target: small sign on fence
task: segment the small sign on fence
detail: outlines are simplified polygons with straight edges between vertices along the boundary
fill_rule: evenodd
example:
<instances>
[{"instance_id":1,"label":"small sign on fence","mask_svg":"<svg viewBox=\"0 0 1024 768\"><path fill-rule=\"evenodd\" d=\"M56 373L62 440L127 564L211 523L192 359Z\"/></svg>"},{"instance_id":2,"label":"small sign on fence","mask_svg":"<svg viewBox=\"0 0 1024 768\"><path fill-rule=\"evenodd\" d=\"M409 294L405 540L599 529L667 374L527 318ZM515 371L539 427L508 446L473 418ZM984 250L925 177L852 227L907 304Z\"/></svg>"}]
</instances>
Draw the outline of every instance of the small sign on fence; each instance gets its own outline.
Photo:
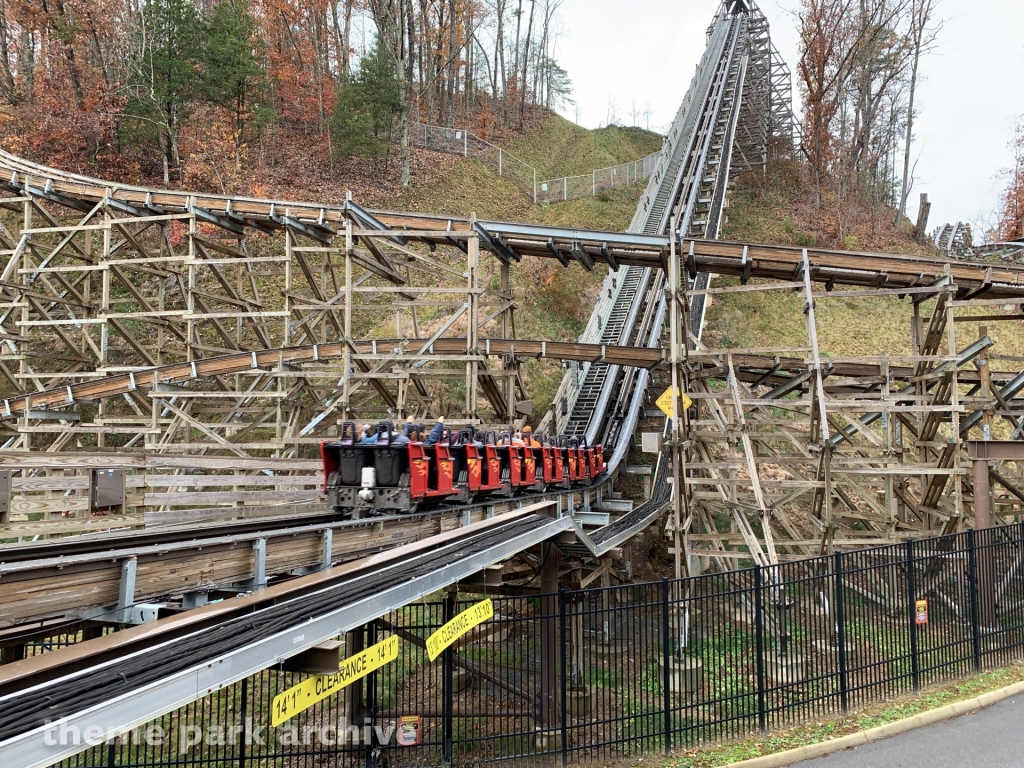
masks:
<instances>
[{"instance_id":1,"label":"small sign on fence","mask_svg":"<svg viewBox=\"0 0 1024 768\"><path fill-rule=\"evenodd\" d=\"M397 742L399 746L412 746L421 744L421 715L406 715L399 718L397 737Z\"/></svg>"},{"instance_id":2,"label":"small sign on fence","mask_svg":"<svg viewBox=\"0 0 1024 768\"><path fill-rule=\"evenodd\" d=\"M384 640L344 660L336 674L312 677L278 695L273 698L271 724L275 727L359 679L397 659L398 655L399 639L397 635L392 635Z\"/></svg>"},{"instance_id":3,"label":"small sign on fence","mask_svg":"<svg viewBox=\"0 0 1024 768\"><path fill-rule=\"evenodd\" d=\"M915 620L917 625L926 625L928 622L928 604L926 599L915 600Z\"/></svg>"},{"instance_id":4,"label":"small sign on fence","mask_svg":"<svg viewBox=\"0 0 1024 768\"><path fill-rule=\"evenodd\" d=\"M464 634L478 625L493 617L493 604L489 598L471 606L457 615L428 637L426 643L429 658L432 663L444 649L452 645Z\"/></svg>"}]
</instances>

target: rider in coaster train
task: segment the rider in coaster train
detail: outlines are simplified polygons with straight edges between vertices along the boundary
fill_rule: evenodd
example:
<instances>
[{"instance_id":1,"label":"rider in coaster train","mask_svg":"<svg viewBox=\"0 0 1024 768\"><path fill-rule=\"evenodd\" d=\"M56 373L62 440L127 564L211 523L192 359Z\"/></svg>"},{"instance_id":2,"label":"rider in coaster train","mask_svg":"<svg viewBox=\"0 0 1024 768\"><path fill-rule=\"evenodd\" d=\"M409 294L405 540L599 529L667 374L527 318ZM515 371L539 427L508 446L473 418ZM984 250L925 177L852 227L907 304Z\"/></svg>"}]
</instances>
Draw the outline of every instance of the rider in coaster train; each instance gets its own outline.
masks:
<instances>
[{"instance_id":1,"label":"rider in coaster train","mask_svg":"<svg viewBox=\"0 0 1024 768\"><path fill-rule=\"evenodd\" d=\"M419 428L410 415L401 434L392 430L390 444L394 446L407 444L419 439ZM423 442L424 446L431 446L439 442L443 432L444 416L438 418L431 431ZM377 443L378 434L368 434L371 428L368 423L362 426L362 435L359 444L373 445Z\"/></svg>"}]
</instances>

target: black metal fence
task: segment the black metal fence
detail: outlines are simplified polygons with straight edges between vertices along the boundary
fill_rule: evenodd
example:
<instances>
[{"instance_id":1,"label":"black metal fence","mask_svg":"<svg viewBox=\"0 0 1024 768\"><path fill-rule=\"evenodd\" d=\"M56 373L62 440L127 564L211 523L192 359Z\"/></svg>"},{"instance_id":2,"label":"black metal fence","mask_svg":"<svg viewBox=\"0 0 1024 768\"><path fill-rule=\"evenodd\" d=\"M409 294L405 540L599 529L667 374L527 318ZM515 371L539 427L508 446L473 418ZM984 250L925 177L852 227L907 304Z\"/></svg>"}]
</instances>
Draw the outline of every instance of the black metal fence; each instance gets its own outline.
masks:
<instances>
[{"instance_id":1,"label":"black metal fence","mask_svg":"<svg viewBox=\"0 0 1024 768\"><path fill-rule=\"evenodd\" d=\"M299 682L304 675L271 669L194 703L112 743L95 747L66 762L70 766L319 766L325 764L392 766L464 765L513 760L542 764L602 763L627 754L687 748L755 734L813 718L824 717L1016 660L1024 643L1024 526L1016 525L951 536L685 579L494 599L495 617L431 664L422 645L425 637L480 596L418 603L392 611L347 640L368 645L393 632L401 637L399 660L274 729L269 727L272 696ZM400 745L398 734L417 741L415 745Z\"/></svg>"}]
</instances>

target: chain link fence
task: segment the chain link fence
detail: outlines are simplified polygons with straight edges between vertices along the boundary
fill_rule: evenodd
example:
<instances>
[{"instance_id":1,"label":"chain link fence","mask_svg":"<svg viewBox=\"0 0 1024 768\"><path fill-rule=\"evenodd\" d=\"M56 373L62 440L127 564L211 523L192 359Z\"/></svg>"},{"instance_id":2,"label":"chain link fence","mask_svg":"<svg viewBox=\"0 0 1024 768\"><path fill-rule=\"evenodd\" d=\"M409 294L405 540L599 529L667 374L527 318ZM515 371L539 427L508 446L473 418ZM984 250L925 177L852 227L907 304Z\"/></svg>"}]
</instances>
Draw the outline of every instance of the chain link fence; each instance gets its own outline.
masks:
<instances>
[{"instance_id":1,"label":"chain link fence","mask_svg":"<svg viewBox=\"0 0 1024 768\"><path fill-rule=\"evenodd\" d=\"M550 203L559 202L591 196L597 196L602 190L620 187L626 187L649 178L656 167L661 153L658 151L638 160L610 167L595 170L588 174L550 179L539 182L536 194L537 201Z\"/></svg>"},{"instance_id":2,"label":"chain link fence","mask_svg":"<svg viewBox=\"0 0 1024 768\"><path fill-rule=\"evenodd\" d=\"M411 146L477 159L501 177L508 180L537 202L552 203L598 195L602 190L628 186L647 179L656 169L661 152L656 152L638 160L610 167L595 170L589 174L556 178L538 181L537 169L503 149L465 130L410 122L409 141Z\"/></svg>"},{"instance_id":3,"label":"chain link fence","mask_svg":"<svg viewBox=\"0 0 1024 768\"><path fill-rule=\"evenodd\" d=\"M465 130L436 126L410 121L409 134L410 145L434 151L474 158L480 161L501 177L507 179L536 201L537 176L536 169L504 150Z\"/></svg>"}]
</instances>

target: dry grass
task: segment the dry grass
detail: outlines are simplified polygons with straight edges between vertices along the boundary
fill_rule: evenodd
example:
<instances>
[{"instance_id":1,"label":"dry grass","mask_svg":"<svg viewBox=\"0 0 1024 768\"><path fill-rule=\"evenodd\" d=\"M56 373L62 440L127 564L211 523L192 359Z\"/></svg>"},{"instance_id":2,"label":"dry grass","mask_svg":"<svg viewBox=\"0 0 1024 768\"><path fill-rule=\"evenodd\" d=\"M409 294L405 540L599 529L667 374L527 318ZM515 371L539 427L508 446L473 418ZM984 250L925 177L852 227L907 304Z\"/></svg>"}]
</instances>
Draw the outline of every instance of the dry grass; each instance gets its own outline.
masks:
<instances>
[{"instance_id":1,"label":"dry grass","mask_svg":"<svg viewBox=\"0 0 1024 768\"><path fill-rule=\"evenodd\" d=\"M914 244L907 226L892 227L889 212L864 212L850 228L860 233L848 235L846 243L836 243L827 216L818 215L810 201L810 192L799 178L798 170L786 164L775 167L767 180L747 175L731 195L724 237L732 240L802 246L844 247L852 249L935 255L933 248ZM909 298L832 298L818 285L815 306L819 347L824 357L840 358L911 354L910 332L913 307ZM715 296L707 315L707 339L717 347L787 347L808 345L801 292L775 290ZM996 343L993 356L1024 357L1024 327L1019 320L956 323L956 346L961 349L977 339L982 324ZM976 310L957 310L957 315L1007 313L1000 308L980 308ZM739 283L735 278L719 278L713 285L718 288ZM994 368L1019 369L1017 362L995 363ZM931 310L930 301L921 306L925 318Z\"/></svg>"},{"instance_id":2,"label":"dry grass","mask_svg":"<svg viewBox=\"0 0 1024 768\"><path fill-rule=\"evenodd\" d=\"M596 196L561 203L533 205L527 196L479 161L443 156L437 162L446 168L428 181L379 200L380 207L465 216L475 213L478 218L621 231L629 225L644 184L602 192ZM512 283L517 304L516 329L519 338L573 341L582 332L591 314L606 268L598 265L590 274L575 264L566 269L549 260L529 259L513 266ZM555 115L507 144L510 151L548 176L583 172L640 158L660 148L661 136L637 129L608 128L589 131ZM524 363L524 378L535 405L535 420L553 399L563 371L556 361L533 361ZM493 259L486 259L483 272L493 287L497 287L497 266ZM498 336L497 329L487 329L485 335Z\"/></svg>"}]
</instances>

